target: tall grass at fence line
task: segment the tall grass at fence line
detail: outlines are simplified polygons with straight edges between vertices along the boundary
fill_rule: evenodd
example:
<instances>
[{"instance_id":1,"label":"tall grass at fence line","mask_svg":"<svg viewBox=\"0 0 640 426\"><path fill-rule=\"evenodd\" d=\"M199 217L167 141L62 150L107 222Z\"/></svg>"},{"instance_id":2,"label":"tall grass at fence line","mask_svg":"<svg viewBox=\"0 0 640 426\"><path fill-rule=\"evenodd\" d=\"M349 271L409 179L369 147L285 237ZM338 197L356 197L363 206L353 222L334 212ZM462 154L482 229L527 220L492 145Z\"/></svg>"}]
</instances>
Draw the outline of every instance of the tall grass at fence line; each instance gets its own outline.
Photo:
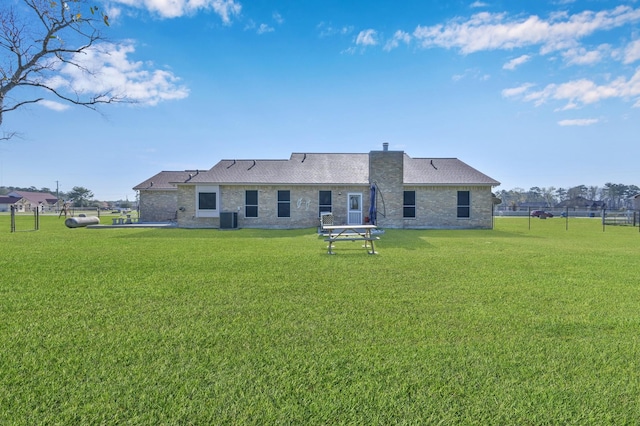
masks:
<instances>
[{"instance_id":1,"label":"tall grass at fence line","mask_svg":"<svg viewBox=\"0 0 640 426\"><path fill-rule=\"evenodd\" d=\"M0 424L275 424L634 424L640 421L640 278L637 273L638 233L626 227L601 228L601 220L573 219L566 231L564 219L528 220L520 218L496 218L496 230L387 230L376 245L379 255L370 256L355 242L336 243L335 256L326 255L326 244L314 229L288 231L155 229L66 229L61 218L44 216L38 232L9 233L9 216L0 216L0 348Z\"/></svg>"}]
</instances>

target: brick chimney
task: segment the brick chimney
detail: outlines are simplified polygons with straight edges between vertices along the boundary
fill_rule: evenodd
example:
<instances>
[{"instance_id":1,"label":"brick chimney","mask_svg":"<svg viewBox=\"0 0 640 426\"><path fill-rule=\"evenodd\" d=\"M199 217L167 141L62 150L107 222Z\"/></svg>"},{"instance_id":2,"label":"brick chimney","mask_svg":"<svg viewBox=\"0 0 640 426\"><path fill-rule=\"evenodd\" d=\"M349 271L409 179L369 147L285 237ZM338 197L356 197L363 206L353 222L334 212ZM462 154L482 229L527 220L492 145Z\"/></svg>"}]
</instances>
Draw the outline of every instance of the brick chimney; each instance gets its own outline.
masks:
<instances>
[{"instance_id":1,"label":"brick chimney","mask_svg":"<svg viewBox=\"0 0 640 426\"><path fill-rule=\"evenodd\" d=\"M393 228L403 226L403 191L404 189L403 176L404 151L389 151L388 148L389 143L384 142L382 151L371 151L369 154L369 180L370 184L375 183L384 200L386 212L386 218L379 214L377 219L380 226Z\"/></svg>"}]
</instances>

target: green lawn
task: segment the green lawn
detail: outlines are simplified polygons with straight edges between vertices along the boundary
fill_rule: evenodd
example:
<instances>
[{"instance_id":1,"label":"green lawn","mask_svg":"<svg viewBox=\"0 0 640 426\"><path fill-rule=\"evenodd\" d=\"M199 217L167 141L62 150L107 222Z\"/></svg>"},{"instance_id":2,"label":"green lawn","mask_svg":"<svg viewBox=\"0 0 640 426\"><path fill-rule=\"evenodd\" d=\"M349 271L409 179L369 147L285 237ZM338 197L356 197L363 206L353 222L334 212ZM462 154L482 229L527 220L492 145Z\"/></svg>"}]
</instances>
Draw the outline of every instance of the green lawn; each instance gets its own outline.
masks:
<instances>
[{"instance_id":1,"label":"green lawn","mask_svg":"<svg viewBox=\"0 0 640 426\"><path fill-rule=\"evenodd\" d=\"M0 217L0 424L398 424L636 424L640 422L640 232L634 227L602 227L598 219L570 219L568 231L562 218L530 221L525 218L496 218L496 230L440 231L387 230L376 245L379 255L369 256L358 242L337 242L334 257L326 254L326 244L312 229L291 231L150 229L69 229L55 216L41 216L40 231L10 233L9 215ZM33 226L33 218L20 218L18 230Z\"/></svg>"}]
</instances>

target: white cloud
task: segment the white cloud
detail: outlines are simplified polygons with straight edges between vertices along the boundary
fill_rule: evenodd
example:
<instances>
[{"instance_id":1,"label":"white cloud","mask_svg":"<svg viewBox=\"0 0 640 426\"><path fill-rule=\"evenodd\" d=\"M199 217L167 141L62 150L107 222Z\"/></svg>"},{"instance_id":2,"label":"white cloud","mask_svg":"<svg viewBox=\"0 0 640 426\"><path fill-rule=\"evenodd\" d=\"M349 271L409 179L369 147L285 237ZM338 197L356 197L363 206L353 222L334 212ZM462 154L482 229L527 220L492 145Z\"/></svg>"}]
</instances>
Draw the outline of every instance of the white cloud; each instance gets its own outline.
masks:
<instances>
[{"instance_id":1,"label":"white cloud","mask_svg":"<svg viewBox=\"0 0 640 426\"><path fill-rule=\"evenodd\" d=\"M180 99L188 97L189 91L185 86L179 84L179 78L169 71L157 69L139 62L131 61L128 56L134 52L136 48L131 44L118 44L105 43L88 48L81 54L74 55L73 61L80 67L67 64L62 64L57 75L45 83L58 90L77 93L86 96L106 94L110 96L115 96L144 105L155 105L162 101Z\"/></svg>"},{"instance_id":2,"label":"white cloud","mask_svg":"<svg viewBox=\"0 0 640 426\"><path fill-rule=\"evenodd\" d=\"M393 38L386 43L384 47L384 51L389 51L398 47L400 42L402 42L408 45L411 41L411 35L403 31L399 30L394 33Z\"/></svg>"},{"instance_id":3,"label":"white cloud","mask_svg":"<svg viewBox=\"0 0 640 426\"><path fill-rule=\"evenodd\" d=\"M549 65L560 59L567 65L592 66L608 60L620 61L627 65L640 60L640 39L631 42L625 47L618 47L608 44L588 45L599 33L614 30L624 27L633 30L640 22L640 9L625 5L599 11L588 10L572 14L564 10L552 12L546 16L514 16L507 13L478 12L467 18L458 17L432 26L417 26L412 33L399 30L386 40L372 28L359 33L354 44L342 52L353 53L360 47L382 44L385 51L391 51L403 43L409 45L413 43L422 48L436 48L453 49L465 55L475 52L537 48L540 55L555 54L549 57ZM600 74L605 83L598 83L593 79L583 78L542 86L537 86L532 83L523 84L518 87L507 88L502 91L503 98L518 98L538 106L552 102L564 104L555 110L576 109L608 99L619 99L633 102L633 107L640 107L640 67L633 76L621 76L617 78ZM506 70L515 70L532 59L533 54L519 54L505 62L502 67ZM451 76L455 82L471 76L480 81L489 79L489 74L481 73L471 74L467 71ZM470 4L473 8L487 6L482 0ZM570 3L574 0L565 0L563 4ZM559 71L547 75L559 75Z\"/></svg>"},{"instance_id":4,"label":"white cloud","mask_svg":"<svg viewBox=\"0 0 640 426\"><path fill-rule=\"evenodd\" d=\"M276 12L275 11L272 15L273 18L276 23L281 25L282 24L284 23L284 19L281 15L280 13Z\"/></svg>"},{"instance_id":5,"label":"white cloud","mask_svg":"<svg viewBox=\"0 0 640 426\"><path fill-rule=\"evenodd\" d=\"M520 19L510 19L505 13L495 14L484 12L476 14L467 20L455 19L443 25L427 26L418 26L413 33L414 38L418 40L421 46L426 48L433 47L455 48L466 54L487 50L510 49L535 45L540 45L543 54L576 46L579 40L601 30L608 30L640 21L640 10L625 6L619 6L614 9L597 12L587 11L572 15L556 14L546 20L534 15Z\"/></svg>"},{"instance_id":6,"label":"white cloud","mask_svg":"<svg viewBox=\"0 0 640 426\"><path fill-rule=\"evenodd\" d=\"M506 98L516 98L521 96L525 93L531 88L535 86L535 84L531 83L526 83L522 85L517 87L513 87L509 89L504 89L502 92L502 96Z\"/></svg>"},{"instance_id":7,"label":"white cloud","mask_svg":"<svg viewBox=\"0 0 640 426\"><path fill-rule=\"evenodd\" d=\"M245 26L245 30L250 30L256 29L256 31L256 33L260 35L273 32L275 31L275 28L267 24L263 23L256 28L256 24L253 20L249 20ZM283 17L277 12L272 13L272 17L277 24L281 25L284 21Z\"/></svg>"},{"instance_id":8,"label":"white cloud","mask_svg":"<svg viewBox=\"0 0 640 426\"><path fill-rule=\"evenodd\" d=\"M114 22L118 19L121 14L121 8L116 6L110 5L105 8L105 12L108 17L110 22Z\"/></svg>"},{"instance_id":9,"label":"white cloud","mask_svg":"<svg viewBox=\"0 0 640 426\"><path fill-rule=\"evenodd\" d=\"M532 87L535 86L531 83L527 83L520 86L503 90L502 92L502 96L506 98L515 97L521 96L522 95L528 90Z\"/></svg>"},{"instance_id":10,"label":"white cloud","mask_svg":"<svg viewBox=\"0 0 640 426\"><path fill-rule=\"evenodd\" d=\"M220 16L222 20L225 24L229 24L231 20L231 16L236 16L240 14L242 6L238 3L233 0L213 0L212 5L215 12ZM207 0L202 0L201 3L210 2Z\"/></svg>"},{"instance_id":11,"label":"white cloud","mask_svg":"<svg viewBox=\"0 0 640 426\"><path fill-rule=\"evenodd\" d=\"M456 74L452 76L452 80L455 82L465 79L470 79L478 81L486 81L490 79L490 75L482 73L480 69L476 68L470 68L465 70L463 74Z\"/></svg>"},{"instance_id":12,"label":"white cloud","mask_svg":"<svg viewBox=\"0 0 640 426\"><path fill-rule=\"evenodd\" d=\"M640 39L632 42L624 49L624 57L623 61L626 65L634 62L640 59Z\"/></svg>"},{"instance_id":13,"label":"white cloud","mask_svg":"<svg viewBox=\"0 0 640 426\"><path fill-rule=\"evenodd\" d=\"M532 102L537 106L553 101L562 101L567 103L562 110L571 109L599 102L603 100L615 98L627 100L640 97L640 68L638 68L633 75L628 80L624 77L619 77L605 84L600 85L593 81L588 79L579 79L560 84L549 84L541 90L535 91L528 91L532 86L521 86L520 88L508 89L503 90L503 96L508 97L514 97L521 96L524 101ZM640 98L634 104L634 106L640 106Z\"/></svg>"},{"instance_id":14,"label":"white cloud","mask_svg":"<svg viewBox=\"0 0 640 426\"><path fill-rule=\"evenodd\" d=\"M503 65L503 69L510 70L514 70L519 66L527 62L531 59L531 55L523 55L521 56L513 59Z\"/></svg>"},{"instance_id":15,"label":"white cloud","mask_svg":"<svg viewBox=\"0 0 640 426\"><path fill-rule=\"evenodd\" d=\"M232 17L240 14L242 7L236 0L110 0L114 4L119 4L138 8L142 8L166 18L173 18L197 12L199 10L211 9L220 17L225 25L230 24Z\"/></svg>"},{"instance_id":16,"label":"white cloud","mask_svg":"<svg viewBox=\"0 0 640 426\"><path fill-rule=\"evenodd\" d=\"M599 122L601 120L597 119L564 119L566 120L561 120L557 122L561 126L587 126L595 124Z\"/></svg>"},{"instance_id":17,"label":"white cloud","mask_svg":"<svg viewBox=\"0 0 640 426\"><path fill-rule=\"evenodd\" d=\"M331 23L320 22L316 27L319 32L319 37L327 37L337 35L345 35L349 34L354 31L352 26L334 27Z\"/></svg>"},{"instance_id":18,"label":"white cloud","mask_svg":"<svg viewBox=\"0 0 640 426\"><path fill-rule=\"evenodd\" d=\"M276 30L274 28L269 26L266 24L262 24L258 27L257 32L258 34L262 34L272 32Z\"/></svg>"},{"instance_id":19,"label":"white cloud","mask_svg":"<svg viewBox=\"0 0 640 426\"><path fill-rule=\"evenodd\" d=\"M606 44L601 44L596 50L587 50L586 48L582 47L571 48L562 53L562 56L568 64L575 65L592 65L601 62L605 56L611 51L610 46Z\"/></svg>"},{"instance_id":20,"label":"white cloud","mask_svg":"<svg viewBox=\"0 0 640 426\"><path fill-rule=\"evenodd\" d=\"M378 44L377 37L377 32L372 29L362 30L357 36L356 39L356 45L369 46L373 46Z\"/></svg>"},{"instance_id":21,"label":"white cloud","mask_svg":"<svg viewBox=\"0 0 640 426\"><path fill-rule=\"evenodd\" d=\"M63 111L71 107L67 104L62 104L62 103L49 100L43 100L39 102L39 105L43 106L54 111Z\"/></svg>"}]
</instances>

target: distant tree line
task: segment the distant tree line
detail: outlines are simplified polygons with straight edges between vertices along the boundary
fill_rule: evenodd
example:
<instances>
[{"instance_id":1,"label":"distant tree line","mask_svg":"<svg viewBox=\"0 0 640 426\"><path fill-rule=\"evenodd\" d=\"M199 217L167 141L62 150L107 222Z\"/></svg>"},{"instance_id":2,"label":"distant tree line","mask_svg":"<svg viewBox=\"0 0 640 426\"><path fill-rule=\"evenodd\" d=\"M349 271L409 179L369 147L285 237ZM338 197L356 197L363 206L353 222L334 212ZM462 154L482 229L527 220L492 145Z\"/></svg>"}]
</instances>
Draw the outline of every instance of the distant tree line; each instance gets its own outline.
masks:
<instances>
[{"instance_id":1,"label":"distant tree line","mask_svg":"<svg viewBox=\"0 0 640 426\"><path fill-rule=\"evenodd\" d=\"M79 186L75 186L68 192L53 190L47 187L37 188L33 186L28 187L0 186L0 196L6 195L14 191L37 192L49 193L55 196L61 201L70 201L74 207L93 207L97 208L108 207L112 208L116 207L127 208L131 208L131 203L127 200L103 201L95 200L93 192L86 188Z\"/></svg>"},{"instance_id":2,"label":"distant tree line","mask_svg":"<svg viewBox=\"0 0 640 426\"><path fill-rule=\"evenodd\" d=\"M532 187L528 190L521 188L514 188L510 190L499 190L495 192L495 195L502 200L501 207L504 208L515 209L524 204L533 204L537 203L551 207L575 200L584 203L585 200L593 202L599 202L608 209L624 209L631 208L632 203L631 198L636 195L640 194L640 187L633 185L607 183L602 187L581 185L569 188L542 187Z\"/></svg>"}]
</instances>

